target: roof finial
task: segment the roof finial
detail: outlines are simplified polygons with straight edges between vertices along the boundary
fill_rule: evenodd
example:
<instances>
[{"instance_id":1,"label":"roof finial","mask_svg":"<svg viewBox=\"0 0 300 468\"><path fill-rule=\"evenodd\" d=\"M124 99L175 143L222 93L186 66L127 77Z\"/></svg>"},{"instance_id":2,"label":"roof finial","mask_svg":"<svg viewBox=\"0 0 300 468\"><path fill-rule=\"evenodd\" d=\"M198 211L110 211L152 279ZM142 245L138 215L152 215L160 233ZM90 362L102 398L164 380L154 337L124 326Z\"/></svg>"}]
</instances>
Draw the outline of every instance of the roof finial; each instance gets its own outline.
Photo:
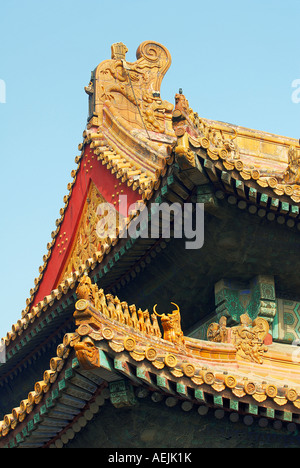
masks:
<instances>
[{"instance_id":1,"label":"roof finial","mask_svg":"<svg viewBox=\"0 0 300 468\"><path fill-rule=\"evenodd\" d=\"M125 60L126 53L128 52L128 49L126 45L125 45L121 42L117 43L112 44L111 49L111 58L114 59L121 60Z\"/></svg>"}]
</instances>

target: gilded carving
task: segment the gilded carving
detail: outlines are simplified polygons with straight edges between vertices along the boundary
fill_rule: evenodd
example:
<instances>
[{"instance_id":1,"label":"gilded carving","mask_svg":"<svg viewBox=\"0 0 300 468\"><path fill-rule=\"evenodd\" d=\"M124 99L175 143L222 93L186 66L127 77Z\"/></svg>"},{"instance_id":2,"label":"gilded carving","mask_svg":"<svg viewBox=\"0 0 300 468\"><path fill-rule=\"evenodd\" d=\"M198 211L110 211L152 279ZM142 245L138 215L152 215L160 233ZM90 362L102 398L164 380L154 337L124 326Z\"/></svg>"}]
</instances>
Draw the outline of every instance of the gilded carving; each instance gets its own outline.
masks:
<instances>
[{"instance_id":1,"label":"gilded carving","mask_svg":"<svg viewBox=\"0 0 300 468\"><path fill-rule=\"evenodd\" d=\"M123 312L124 322L126 325L131 326L133 325L133 322L129 311L129 307L126 301L122 301L121 304L121 305Z\"/></svg>"},{"instance_id":2,"label":"gilded carving","mask_svg":"<svg viewBox=\"0 0 300 468\"><path fill-rule=\"evenodd\" d=\"M114 298L112 294L108 294L106 295L107 309L109 313L109 317L113 320L118 320L118 317L114 301Z\"/></svg>"},{"instance_id":3,"label":"gilded carving","mask_svg":"<svg viewBox=\"0 0 300 468\"><path fill-rule=\"evenodd\" d=\"M112 231L111 226L116 226L116 234L120 226L121 220L118 212L116 211L110 213L100 211L101 204L106 203L104 197L100 194L95 185L91 182L86 202L83 209L79 226L75 239L71 248L67 262L60 282L70 277L75 271L79 271L80 267L95 254L104 250L107 243L108 234L112 235ZM59 244L61 248L65 247Z\"/></svg>"},{"instance_id":4,"label":"gilded carving","mask_svg":"<svg viewBox=\"0 0 300 468\"><path fill-rule=\"evenodd\" d=\"M87 336L87 335L91 337L92 339L97 340L101 340L103 335L103 333L100 333L100 331L96 329L87 323L83 323L77 328L77 332L80 337Z\"/></svg>"},{"instance_id":5,"label":"gilded carving","mask_svg":"<svg viewBox=\"0 0 300 468\"><path fill-rule=\"evenodd\" d=\"M77 301L74 316L78 325L82 323L89 323L96 332L100 327L100 316L90 310L86 310L89 303L100 313L116 322L129 326L147 335L152 336L161 337L161 331L155 314L150 314L148 308L144 311L141 309L136 310L136 305L130 305L125 301L121 302L119 298L110 294L105 295L103 289L92 283L89 276L83 275L80 279L76 291L79 300Z\"/></svg>"},{"instance_id":6,"label":"gilded carving","mask_svg":"<svg viewBox=\"0 0 300 468\"><path fill-rule=\"evenodd\" d=\"M162 335L161 332L158 322L156 314L152 313L154 314L151 314L152 321L153 333L155 337L161 338Z\"/></svg>"},{"instance_id":7,"label":"gilded carving","mask_svg":"<svg viewBox=\"0 0 300 468\"><path fill-rule=\"evenodd\" d=\"M232 393L239 398L241 398L245 396L246 394L246 392L245 392L243 387L238 385L236 387L232 389Z\"/></svg>"},{"instance_id":8,"label":"gilded carving","mask_svg":"<svg viewBox=\"0 0 300 468\"><path fill-rule=\"evenodd\" d=\"M99 303L98 305L98 299L97 295L98 291L98 287L92 283L91 278L87 275L83 275L76 290L76 294L79 299L79 300L76 304L76 309L82 311L86 309L87 308L88 302L91 302L96 308L96 302L98 307Z\"/></svg>"},{"instance_id":9,"label":"gilded carving","mask_svg":"<svg viewBox=\"0 0 300 468\"><path fill-rule=\"evenodd\" d=\"M211 159L216 160L221 159L230 164L234 169L234 162L239 159L239 153L237 145L235 141L237 134L236 130L232 127L232 135L226 137L221 129L215 128L203 119L199 118L198 114L193 112L189 105L188 101L180 89L180 93L175 95L175 107L172 118L173 124L173 128L177 137L177 143L174 149L178 162L182 166L181 158L184 157L190 165L195 166L195 157L197 149L202 147L206 150Z\"/></svg>"},{"instance_id":10,"label":"gilded carving","mask_svg":"<svg viewBox=\"0 0 300 468\"><path fill-rule=\"evenodd\" d=\"M125 319L123 313L123 311L120 299L116 296L115 297L111 296L112 303L114 304L115 308L115 318L117 321L121 323L125 323Z\"/></svg>"},{"instance_id":11,"label":"gilded carving","mask_svg":"<svg viewBox=\"0 0 300 468\"><path fill-rule=\"evenodd\" d=\"M300 156L298 152L296 147L292 145L292 146L289 147L288 154L288 166L283 176L284 182L288 184L300 184Z\"/></svg>"},{"instance_id":12,"label":"gilded carving","mask_svg":"<svg viewBox=\"0 0 300 468\"><path fill-rule=\"evenodd\" d=\"M263 362L263 355L268 349L264 342L264 340L269 331L269 324L264 318L258 317L252 322L248 314L242 314L240 317L240 325L235 327L229 328L226 327L226 317L221 317L219 323L213 323L209 325L207 332L207 340L215 342L222 342L224 343L229 342L235 345L238 357L262 364Z\"/></svg>"},{"instance_id":13,"label":"gilded carving","mask_svg":"<svg viewBox=\"0 0 300 468\"><path fill-rule=\"evenodd\" d=\"M266 188L270 187L277 196L287 195L296 203L300 203L300 160L299 147L296 143L288 145L279 138L222 123L200 118L190 107L187 100L180 89L180 93L175 95L175 108L173 112L172 123L177 140L174 150L178 164L184 169L196 165L195 159L197 155L205 158L202 149L214 161L222 164L227 171L237 171L239 176L244 180L253 180L261 187ZM278 154L276 161L269 155ZM283 162L287 157L287 165Z\"/></svg>"},{"instance_id":14,"label":"gilded carving","mask_svg":"<svg viewBox=\"0 0 300 468\"><path fill-rule=\"evenodd\" d=\"M276 404L280 406L284 406L286 404L288 400L283 396L275 396L273 399Z\"/></svg>"},{"instance_id":15,"label":"gilded carving","mask_svg":"<svg viewBox=\"0 0 300 468\"><path fill-rule=\"evenodd\" d=\"M176 306L176 310L169 314L168 315L164 314L159 315L156 311L156 304L153 309L155 314L161 319L161 323L164 331L163 339L164 339L180 346L184 346L185 341L183 333L181 327L181 317L179 308L176 304L172 302L172 304Z\"/></svg>"},{"instance_id":16,"label":"gilded carving","mask_svg":"<svg viewBox=\"0 0 300 468\"><path fill-rule=\"evenodd\" d=\"M91 82L85 89L89 96L90 102L90 115L92 122L97 125L101 124L103 117L103 106L108 107L113 114L118 113L118 119L125 127L138 128L150 139L149 131L163 133L171 129L171 113L174 106L160 98L160 84L171 63L171 56L167 49L157 42L146 41L141 44L137 51L137 61L132 63L125 62L127 47L122 43L112 44L112 58L101 63L92 74Z\"/></svg>"},{"instance_id":17,"label":"gilded carving","mask_svg":"<svg viewBox=\"0 0 300 468\"><path fill-rule=\"evenodd\" d=\"M264 345L263 341L269 330L269 325L267 321L260 317L256 318L253 323L247 314L243 314L240 318L241 323L240 326L234 327L232 331L233 343L237 350L237 355L243 358L262 364L263 362L263 355L268 349L266 345Z\"/></svg>"},{"instance_id":18,"label":"gilded carving","mask_svg":"<svg viewBox=\"0 0 300 468\"><path fill-rule=\"evenodd\" d=\"M258 168L257 173L259 174L255 178L251 172L251 177L254 178L261 187L269 187L274 190L275 194L279 196L286 195L292 198L296 203L300 203L300 160L299 149L294 145L289 145L287 152L287 165L285 169L279 170Z\"/></svg>"},{"instance_id":19,"label":"gilded carving","mask_svg":"<svg viewBox=\"0 0 300 468\"><path fill-rule=\"evenodd\" d=\"M228 330L226 326L227 322L227 318L223 315L220 319L219 323L213 323L209 325L207 332L207 337L209 341L219 342L224 343L228 342Z\"/></svg>"},{"instance_id":20,"label":"gilded carving","mask_svg":"<svg viewBox=\"0 0 300 468\"><path fill-rule=\"evenodd\" d=\"M293 402L294 406L299 409L300 409L300 398L298 398L294 401Z\"/></svg>"},{"instance_id":21,"label":"gilded carving","mask_svg":"<svg viewBox=\"0 0 300 468\"><path fill-rule=\"evenodd\" d=\"M160 370L164 368L165 364L164 362L157 359L153 361L152 364L154 367Z\"/></svg>"},{"instance_id":22,"label":"gilded carving","mask_svg":"<svg viewBox=\"0 0 300 468\"><path fill-rule=\"evenodd\" d=\"M117 43L114 43L111 47L111 58L117 60L124 60L127 52L128 52L128 48L121 42Z\"/></svg>"},{"instance_id":23,"label":"gilded carving","mask_svg":"<svg viewBox=\"0 0 300 468\"><path fill-rule=\"evenodd\" d=\"M200 375L196 375L192 377L191 378L192 382L197 385L202 385L204 381L203 380L201 376Z\"/></svg>"},{"instance_id":24,"label":"gilded carving","mask_svg":"<svg viewBox=\"0 0 300 468\"><path fill-rule=\"evenodd\" d=\"M257 391L256 393L251 396L257 401L261 403L262 402L266 400L267 399L267 395L263 392L265 391Z\"/></svg>"},{"instance_id":25,"label":"gilded carving","mask_svg":"<svg viewBox=\"0 0 300 468\"><path fill-rule=\"evenodd\" d=\"M50 363L50 369L54 371L60 372L64 365L64 360L58 357L53 357L55 358L51 358Z\"/></svg>"},{"instance_id":26,"label":"gilded carving","mask_svg":"<svg viewBox=\"0 0 300 468\"><path fill-rule=\"evenodd\" d=\"M76 309L82 311L84 311L88 306L88 300L84 299L81 299L77 301L76 305ZM81 294L80 292L80 289L79 289L77 294L79 298ZM82 293L84 296L85 291L86 290L82 289ZM89 300L89 297L88 298Z\"/></svg>"},{"instance_id":27,"label":"gilded carving","mask_svg":"<svg viewBox=\"0 0 300 468\"><path fill-rule=\"evenodd\" d=\"M96 347L91 339L87 338L85 340L75 344L74 348L76 353L77 358L82 368L86 370L92 369L100 367L99 351Z\"/></svg>"},{"instance_id":28,"label":"gilded carving","mask_svg":"<svg viewBox=\"0 0 300 468\"><path fill-rule=\"evenodd\" d=\"M174 377L179 378L183 376L184 374L180 368L172 368L171 367L170 372Z\"/></svg>"},{"instance_id":29,"label":"gilded carving","mask_svg":"<svg viewBox=\"0 0 300 468\"><path fill-rule=\"evenodd\" d=\"M128 352L131 359L138 363L144 361L146 366L151 364L154 372L167 368L170 375L178 379L182 378L189 379L194 385L199 386L204 384L211 387L213 391L220 393L226 389L238 398L242 398L247 395L260 403L269 398L282 407L290 401L296 407L300 406L297 390L279 387L272 382L262 382L262 372L259 379L249 378L247 372L240 374L241 360L247 360L258 364L262 364L264 354L268 347L263 343L269 331L269 324L264 318L258 317L252 321L247 313L240 314L240 325L229 328L225 317L221 317L219 323L213 323L208 329L208 340L217 344L213 346L204 343L196 350L195 340L184 336L181 327L181 316L179 308L174 302L175 310L168 314L158 314L154 305L153 314L126 302L111 294L106 294L83 276L77 289L77 293L81 297L76 304L76 312L86 318L79 324L77 336L73 334L66 335L65 345L72 342L81 365L88 369L97 367L99 363L99 351L92 340L94 332L98 333L96 340L107 340L106 344L116 353ZM228 361L227 348L232 352L231 357L238 366L235 370L237 375L215 372L213 368L203 367L203 360L215 359ZM163 341L156 335L155 328L159 329L158 320L159 317L163 330ZM98 323L96 332L90 324L89 313ZM57 372L49 373L49 379L44 379L46 383L57 377ZM94 311L96 303L99 310ZM81 342L75 341L81 338Z\"/></svg>"}]
</instances>

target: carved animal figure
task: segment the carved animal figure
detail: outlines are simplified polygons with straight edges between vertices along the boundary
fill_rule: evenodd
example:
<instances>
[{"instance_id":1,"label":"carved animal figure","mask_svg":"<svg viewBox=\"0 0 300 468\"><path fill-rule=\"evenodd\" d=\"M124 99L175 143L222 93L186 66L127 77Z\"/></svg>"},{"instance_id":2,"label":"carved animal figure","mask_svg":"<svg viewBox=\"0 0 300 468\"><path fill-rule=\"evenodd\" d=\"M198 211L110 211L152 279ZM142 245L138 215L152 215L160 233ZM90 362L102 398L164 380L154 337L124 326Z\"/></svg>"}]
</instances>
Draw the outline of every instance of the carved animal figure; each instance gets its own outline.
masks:
<instances>
[{"instance_id":1,"label":"carved animal figure","mask_svg":"<svg viewBox=\"0 0 300 468\"><path fill-rule=\"evenodd\" d=\"M137 329L139 329L138 320L136 309L136 307L133 303L133 305L130 305L129 307L131 314L132 326Z\"/></svg>"},{"instance_id":2,"label":"carved animal figure","mask_svg":"<svg viewBox=\"0 0 300 468\"><path fill-rule=\"evenodd\" d=\"M226 317L222 316L219 321L219 323L211 323L208 328L207 333L207 337L209 341L226 343L227 341L228 343L229 331L227 327L226 328L227 321Z\"/></svg>"},{"instance_id":3,"label":"carved animal figure","mask_svg":"<svg viewBox=\"0 0 300 468\"><path fill-rule=\"evenodd\" d=\"M115 308L117 319L120 323L125 323L125 320L123 314L121 303L120 299L116 296L114 299Z\"/></svg>"},{"instance_id":4,"label":"carved animal figure","mask_svg":"<svg viewBox=\"0 0 300 468\"><path fill-rule=\"evenodd\" d=\"M79 284L76 290L76 293L79 299L84 299L89 301L96 307L97 307L98 293L98 287L97 285L93 285L89 276L85 275L83 275L80 280Z\"/></svg>"},{"instance_id":5,"label":"carved animal figure","mask_svg":"<svg viewBox=\"0 0 300 468\"><path fill-rule=\"evenodd\" d=\"M132 326L133 324L132 319L129 312L128 305L126 301L122 301L121 304L123 310L123 314L126 326L127 325Z\"/></svg>"},{"instance_id":6,"label":"carved animal figure","mask_svg":"<svg viewBox=\"0 0 300 468\"><path fill-rule=\"evenodd\" d=\"M148 309L146 309L143 313L145 328L145 332L150 335L153 335L153 328L152 324L150 320L150 317Z\"/></svg>"},{"instance_id":7,"label":"carved animal figure","mask_svg":"<svg viewBox=\"0 0 300 468\"><path fill-rule=\"evenodd\" d=\"M154 313L152 314L151 315L153 327L153 331L154 335L160 338L162 336L160 328L158 322L157 317Z\"/></svg>"},{"instance_id":8,"label":"carved animal figure","mask_svg":"<svg viewBox=\"0 0 300 468\"><path fill-rule=\"evenodd\" d=\"M300 185L300 169L299 164L300 158L298 154L297 150L295 146L291 146L289 149L288 154L288 166L285 172L283 177L285 183L296 184Z\"/></svg>"},{"instance_id":9,"label":"carved animal figure","mask_svg":"<svg viewBox=\"0 0 300 468\"><path fill-rule=\"evenodd\" d=\"M90 300L92 297L91 284L91 280L88 276L84 275L80 280L79 284L76 290L76 293L79 299L81 299Z\"/></svg>"},{"instance_id":10,"label":"carved animal figure","mask_svg":"<svg viewBox=\"0 0 300 468\"><path fill-rule=\"evenodd\" d=\"M178 308L170 314L166 315L166 314L159 315L156 311L156 304L153 308L154 312L157 316L161 318L161 321L164 332L163 338L168 341L172 342L179 345L184 345L185 341L181 327L181 320L180 311L178 305L174 303L170 303Z\"/></svg>"},{"instance_id":11,"label":"carved animal figure","mask_svg":"<svg viewBox=\"0 0 300 468\"><path fill-rule=\"evenodd\" d=\"M145 327L143 311L140 309L138 309L138 316L139 318L138 323L139 329L141 332L145 332Z\"/></svg>"},{"instance_id":12,"label":"carved animal figure","mask_svg":"<svg viewBox=\"0 0 300 468\"><path fill-rule=\"evenodd\" d=\"M230 342L235 346L238 356L245 359L261 364L263 363L263 355L268 349L264 342L264 340L269 331L269 324L263 317L257 317L253 322L247 313L240 315L240 325L230 328L226 328L226 317L221 317L219 324L213 323L208 327L207 336L209 341L220 342Z\"/></svg>"},{"instance_id":13,"label":"carved animal figure","mask_svg":"<svg viewBox=\"0 0 300 468\"><path fill-rule=\"evenodd\" d=\"M117 315L114 303L114 299L112 295L111 294L107 294L106 296L107 302L107 306L110 314L110 318L114 320L117 320Z\"/></svg>"},{"instance_id":14,"label":"carved animal figure","mask_svg":"<svg viewBox=\"0 0 300 468\"><path fill-rule=\"evenodd\" d=\"M103 289L100 289L98 292L98 297L99 301L100 309L104 316L110 317L110 313L108 308L107 305L105 295Z\"/></svg>"}]
</instances>

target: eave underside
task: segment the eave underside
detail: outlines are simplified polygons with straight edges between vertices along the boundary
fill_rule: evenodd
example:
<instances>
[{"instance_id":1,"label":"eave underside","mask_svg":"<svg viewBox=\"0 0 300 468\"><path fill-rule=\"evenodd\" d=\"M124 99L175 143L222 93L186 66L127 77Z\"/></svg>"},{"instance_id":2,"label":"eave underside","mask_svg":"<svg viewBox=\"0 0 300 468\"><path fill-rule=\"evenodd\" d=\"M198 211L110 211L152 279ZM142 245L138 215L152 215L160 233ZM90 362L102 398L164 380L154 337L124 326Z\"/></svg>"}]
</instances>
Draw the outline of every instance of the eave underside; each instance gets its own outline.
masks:
<instances>
[{"instance_id":1,"label":"eave underside","mask_svg":"<svg viewBox=\"0 0 300 468\"><path fill-rule=\"evenodd\" d=\"M236 444L248 446L252 439L268 445L274 443L286 446L298 444L297 429L299 422L299 415L275 405L265 402L260 404L250 396L241 399L232 395L230 390L220 392L215 381L215 391L208 383L199 387L191 385L186 378L176 378L165 371L161 377L158 372L140 365L126 355L104 351L99 347L101 366L96 370L83 370L72 352L68 355L63 368L34 411L30 414L0 441L0 446L10 448L60 448L64 446L68 448L153 447L186 447L185 424L191 424L195 448L227 444L225 440L211 440L201 436L195 439L204 423L216 435L222 426L233 436L232 444ZM176 424L179 441L170 440L168 434L162 435L160 441L153 437L148 441L146 435L149 431L157 431L162 417L164 421L169 420L170 424ZM145 433L141 440L133 438L131 432L131 444L126 444L126 435L130 420L135 421L138 428L143 422ZM126 413L126 427L121 424L117 434L125 436L120 441L109 435L109 430L114 431L111 426L112 417L114 421L123 418ZM243 441L235 439L233 435L238 427ZM105 438L93 437L95 429L98 434L105 433ZM252 433L249 440L249 425ZM150 414L146 421L145 414Z\"/></svg>"}]
</instances>

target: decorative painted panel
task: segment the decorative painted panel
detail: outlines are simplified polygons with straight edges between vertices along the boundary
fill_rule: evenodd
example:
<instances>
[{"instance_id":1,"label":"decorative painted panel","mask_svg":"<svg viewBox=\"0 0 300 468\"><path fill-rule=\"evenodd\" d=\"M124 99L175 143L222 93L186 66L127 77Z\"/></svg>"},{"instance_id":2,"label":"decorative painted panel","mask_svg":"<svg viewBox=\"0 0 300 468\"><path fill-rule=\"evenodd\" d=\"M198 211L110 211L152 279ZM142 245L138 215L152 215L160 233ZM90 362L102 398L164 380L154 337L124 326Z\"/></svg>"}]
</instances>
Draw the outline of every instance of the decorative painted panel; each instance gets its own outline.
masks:
<instances>
[{"instance_id":1,"label":"decorative painted panel","mask_svg":"<svg viewBox=\"0 0 300 468\"><path fill-rule=\"evenodd\" d=\"M62 279L68 278L73 272L78 270L79 266L83 264L97 252L101 252L106 241L110 227L110 222L115 223L115 227L119 229L120 217L119 213L115 209L113 215L108 217L107 213L102 213L99 209L100 205L105 203L105 206L109 206L104 198L97 189L95 185L91 182L87 198L82 212L80 221L69 257L64 268Z\"/></svg>"},{"instance_id":2,"label":"decorative painted panel","mask_svg":"<svg viewBox=\"0 0 300 468\"><path fill-rule=\"evenodd\" d=\"M291 343L296 340L300 340L300 302L285 299L277 298L277 305L278 313L274 321L274 330L273 334L274 338L280 341Z\"/></svg>"},{"instance_id":3,"label":"decorative painted panel","mask_svg":"<svg viewBox=\"0 0 300 468\"><path fill-rule=\"evenodd\" d=\"M215 314L212 315L199 327L191 333L191 336L206 340L207 334L207 329L212 322L218 321L224 315L227 319L227 323L231 326L239 323L241 315L248 314L252 321L259 316L265 318L269 323L271 327L277 310L274 278L271 276L265 276L259 275L251 280L248 284L242 284L232 281L223 279L215 284L215 306L216 304Z\"/></svg>"},{"instance_id":4,"label":"decorative painted panel","mask_svg":"<svg viewBox=\"0 0 300 468\"><path fill-rule=\"evenodd\" d=\"M238 323L241 315L247 313L253 321L258 315L263 317L271 323L276 313L276 300L274 278L270 276L257 276L247 285L240 285L228 280L222 280L215 284L215 294L216 314L219 319L223 314L234 323Z\"/></svg>"}]
</instances>

